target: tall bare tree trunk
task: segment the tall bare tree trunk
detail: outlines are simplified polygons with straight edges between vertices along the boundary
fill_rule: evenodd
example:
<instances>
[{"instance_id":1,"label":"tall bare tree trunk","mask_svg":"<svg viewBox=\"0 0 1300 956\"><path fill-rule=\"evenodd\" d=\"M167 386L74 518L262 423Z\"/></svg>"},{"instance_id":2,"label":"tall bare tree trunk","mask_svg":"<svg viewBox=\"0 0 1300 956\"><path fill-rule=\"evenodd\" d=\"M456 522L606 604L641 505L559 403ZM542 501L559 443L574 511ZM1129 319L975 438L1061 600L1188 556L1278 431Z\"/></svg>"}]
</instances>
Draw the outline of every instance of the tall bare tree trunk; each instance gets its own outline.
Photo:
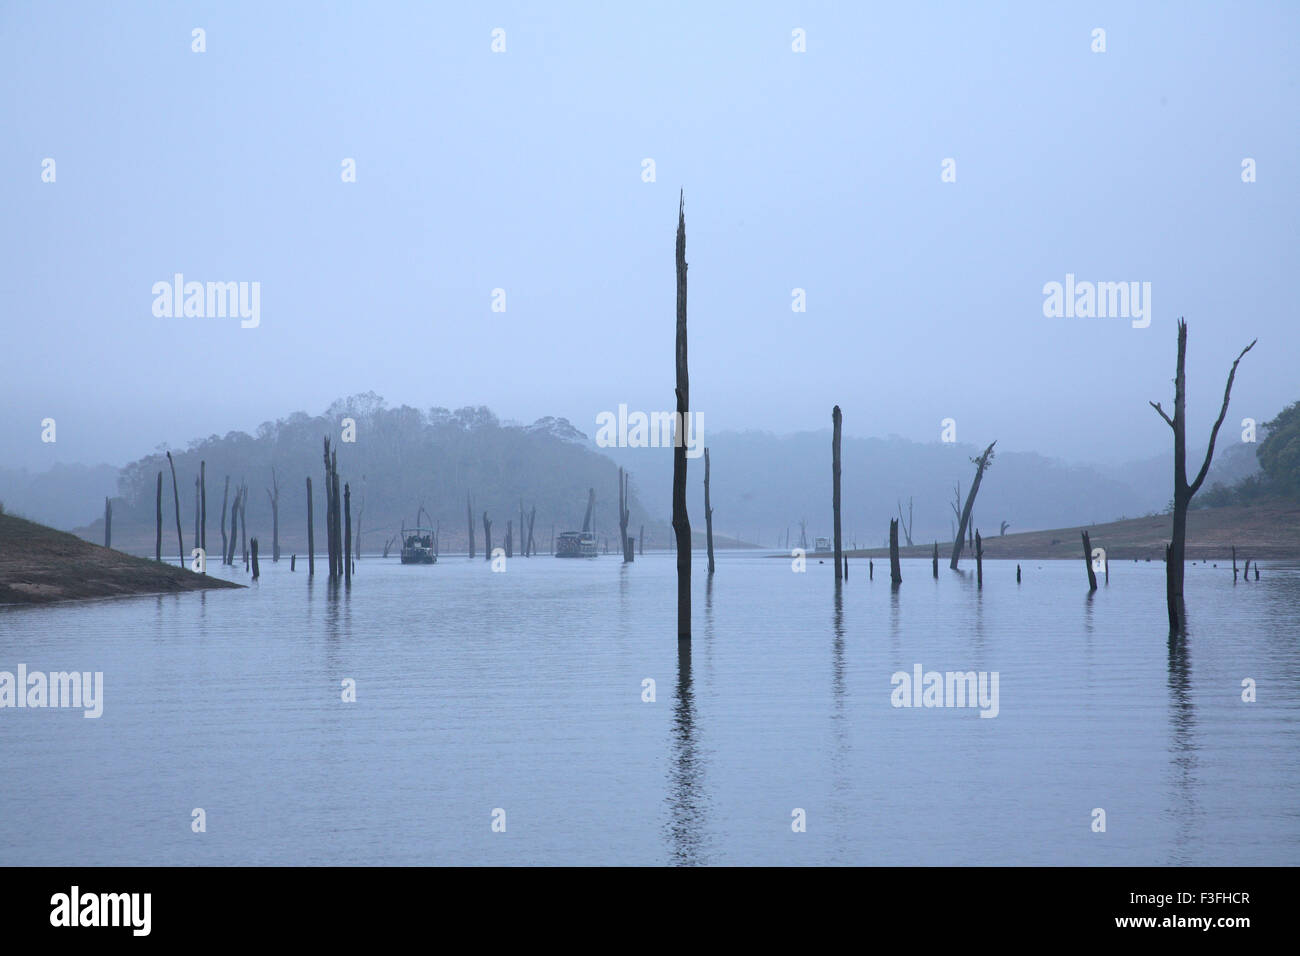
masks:
<instances>
[{"instance_id":1,"label":"tall bare tree trunk","mask_svg":"<svg viewBox=\"0 0 1300 956\"><path fill-rule=\"evenodd\" d=\"M206 463L203 459L200 466L200 496L201 504L200 508L201 522L199 547L203 550L205 557L207 553L206 544Z\"/></svg>"},{"instance_id":2,"label":"tall bare tree trunk","mask_svg":"<svg viewBox=\"0 0 1300 956\"><path fill-rule=\"evenodd\" d=\"M472 502L469 494L467 494L468 543L468 554L471 559L475 557L475 534L474 523L472 515Z\"/></svg>"},{"instance_id":3,"label":"tall bare tree trunk","mask_svg":"<svg viewBox=\"0 0 1300 956\"><path fill-rule=\"evenodd\" d=\"M335 578L341 578L344 573L343 533L342 524L343 519L340 481L337 465L337 448L331 451L331 484L333 504L334 538L334 558Z\"/></svg>"},{"instance_id":4,"label":"tall bare tree trunk","mask_svg":"<svg viewBox=\"0 0 1300 956\"><path fill-rule=\"evenodd\" d=\"M840 581L843 573L842 564L841 503L841 451L842 417L840 408L837 404L832 411L833 435L832 439L833 501L833 544L834 550L835 580Z\"/></svg>"},{"instance_id":5,"label":"tall bare tree trunk","mask_svg":"<svg viewBox=\"0 0 1300 956\"><path fill-rule=\"evenodd\" d=\"M258 539L254 536L251 540L251 561L252 579L257 580L260 576L258 549Z\"/></svg>"},{"instance_id":6,"label":"tall bare tree trunk","mask_svg":"<svg viewBox=\"0 0 1300 956\"><path fill-rule=\"evenodd\" d=\"M162 561L162 472L159 471L159 485L153 501L153 514L155 514L155 535L153 535L153 561ZM1236 570L1232 574L1232 580L1236 581Z\"/></svg>"},{"instance_id":7,"label":"tall bare tree trunk","mask_svg":"<svg viewBox=\"0 0 1300 956\"><path fill-rule=\"evenodd\" d=\"M505 539L505 553L507 558L513 557L513 519L508 519L507 524L507 531Z\"/></svg>"},{"instance_id":8,"label":"tall bare tree trunk","mask_svg":"<svg viewBox=\"0 0 1300 956\"><path fill-rule=\"evenodd\" d=\"M352 563L351 528L350 484L344 484L344 546L342 550L342 555L345 583L350 585Z\"/></svg>"},{"instance_id":9,"label":"tall bare tree trunk","mask_svg":"<svg viewBox=\"0 0 1300 956\"><path fill-rule=\"evenodd\" d=\"M227 562L228 554L228 540L226 530L226 521L228 501L229 485L229 476L227 475L225 479L225 487L223 493L223 498L221 516L219 524L219 528L222 538L222 554L220 563L224 566Z\"/></svg>"},{"instance_id":10,"label":"tall bare tree trunk","mask_svg":"<svg viewBox=\"0 0 1300 956\"><path fill-rule=\"evenodd\" d=\"M1186 614L1183 589L1186 528L1187 513L1191 499L1201 486L1210 467L1218 432L1227 413L1231 389L1239 362L1258 340L1253 340L1234 360L1227 381L1220 413L1213 427L1203 463L1194 481L1187 482L1185 405L1186 399L1185 364L1187 325L1181 317L1178 322L1177 354L1174 413L1171 419L1156 402L1149 403L1174 432L1174 489L1171 544L1167 550L1167 606L1171 634L1183 634L1186 628Z\"/></svg>"},{"instance_id":11,"label":"tall bare tree trunk","mask_svg":"<svg viewBox=\"0 0 1300 956\"><path fill-rule=\"evenodd\" d=\"M246 521L246 511L248 496L248 492L247 485L241 483L240 504L240 534L241 548L246 572L249 568L249 553L247 540Z\"/></svg>"},{"instance_id":12,"label":"tall bare tree trunk","mask_svg":"<svg viewBox=\"0 0 1300 956\"><path fill-rule=\"evenodd\" d=\"M174 497L174 507L176 518L176 527L178 539L178 548L180 555L180 563L183 568L185 565L185 555L184 551L179 503L178 487L176 477L174 462L170 450L167 455L172 477Z\"/></svg>"},{"instance_id":13,"label":"tall bare tree trunk","mask_svg":"<svg viewBox=\"0 0 1300 956\"><path fill-rule=\"evenodd\" d=\"M307 528L309 577L314 575L314 532L312 486L309 475L306 479L307 511Z\"/></svg>"},{"instance_id":14,"label":"tall bare tree trunk","mask_svg":"<svg viewBox=\"0 0 1300 956\"><path fill-rule=\"evenodd\" d=\"M644 553L644 525L642 524L639 529L638 542L638 552L642 557Z\"/></svg>"},{"instance_id":15,"label":"tall bare tree trunk","mask_svg":"<svg viewBox=\"0 0 1300 956\"><path fill-rule=\"evenodd\" d=\"M977 573L977 588L982 588L982 540L978 531L974 532Z\"/></svg>"},{"instance_id":16,"label":"tall bare tree trunk","mask_svg":"<svg viewBox=\"0 0 1300 956\"><path fill-rule=\"evenodd\" d=\"M274 468L272 470L273 487L267 490L272 510L273 526L273 548L272 555L273 563L278 562L280 555L280 550L278 540L278 500L279 496L278 481L276 477Z\"/></svg>"},{"instance_id":17,"label":"tall bare tree trunk","mask_svg":"<svg viewBox=\"0 0 1300 956\"><path fill-rule=\"evenodd\" d=\"M111 548L111 533L112 513L111 498L105 497L105 548Z\"/></svg>"},{"instance_id":18,"label":"tall bare tree trunk","mask_svg":"<svg viewBox=\"0 0 1300 956\"><path fill-rule=\"evenodd\" d=\"M485 560L491 560L491 523L485 510L482 517L484 532L484 546Z\"/></svg>"},{"instance_id":19,"label":"tall bare tree trunk","mask_svg":"<svg viewBox=\"0 0 1300 956\"><path fill-rule=\"evenodd\" d=\"M200 542L200 477L196 475L195 480L194 521L194 534L193 539L195 547L201 547Z\"/></svg>"},{"instance_id":20,"label":"tall bare tree trunk","mask_svg":"<svg viewBox=\"0 0 1300 956\"><path fill-rule=\"evenodd\" d=\"M889 538L891 581L891 585L896 588L902 583L901 568L899 556L899 526L902 519L891 519Z\"/></svg>"},{"instance_id":21,"label":"tall bare tree trunk","mask_svg":"<svg viewBox=\"0 0 1300 956\"><path fill-rule=\"evenodd\" d=\"M1092 562L1092 549L1088 532L1086 530L1081 532L1087 576L1089 583L1089 592L1096 591L1098 586L1096 577Z\"/></svg>"},{"instance_id":22,"label":"tall bare tree trunk","mask_svg":"<svg viewBox=\"0 0 1300 956\"><path fill-rule=\"evenodd\" d=\"M708 572L711 576L715 570L713 539L713 511L711 507L710 486L711 469L710 458L710 449L706 446L704 450L705 472L704 480L706 531L706 542L708 562Z\"/></svg>"},{"instance_id":23,"label":"tall bare tree trunk","mask_svg":"<svg viewBox=\"0 0 1300 956\"><path fill-rule=\"evenodd\" d=\"M976 474L965 503L955 537L954 545L949 567L956 571L962 550L974 501L978 492L982 477L992 458L995 441L989 445L978 459L974 459L977 469Z\"/></svg>"},{"instance_id":24,"label":"tall bare tree trunk","mask_svg":"<svg viewBox=\"0 0 1300 956\"><path fill-rule=\"evenodd\" d=\"M530 510L528 524L528 552L530 556L536 554L536 547L534 533L536 510L535 504Z\"/></svg>"},{"instance_id":25,"label":"tall bare tree trunk","mask_svg":"<svg viewBox=\"0 0 1300 956\"><path fill-rule=\"evenodd\" d=\"M233 567L235 555L238 547L238 520L241 489L237 486L231 509L231 516L229 550L224 562Z\"/></svg>"},{"instance_id":26,"label":"tall bare tree trunk","mask_svg":"<svg viewBox=\"0 0 1300 956\"><path fill-rule=\"evenodd\" d=\"M691 637L691 534L686 499L687 467L685 434L689 420L689 388L687 322L687 265L685 257L684 191L679 200L679 220L676 239L676 339L675 343L676 399L676 426L678 430L674 443L673 472L672 523L676 536L678 592L678 641L689 641Z\"/></svg>"}]
</instances>

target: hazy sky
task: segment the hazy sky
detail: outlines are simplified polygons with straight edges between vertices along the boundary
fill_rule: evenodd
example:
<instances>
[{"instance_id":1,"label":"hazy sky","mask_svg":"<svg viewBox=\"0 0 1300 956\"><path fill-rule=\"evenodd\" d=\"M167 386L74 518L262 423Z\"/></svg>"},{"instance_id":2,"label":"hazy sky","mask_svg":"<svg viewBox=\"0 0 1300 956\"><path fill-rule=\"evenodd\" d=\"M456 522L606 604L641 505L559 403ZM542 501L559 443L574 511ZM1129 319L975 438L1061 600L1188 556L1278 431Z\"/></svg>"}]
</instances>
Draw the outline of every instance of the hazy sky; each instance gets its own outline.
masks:
<instances>
[{"instance_id":1,"label":"hazy sky","mask_svg":"<svg viewBox=\"0 0 1300 956\"><path fill-rule=\"evenodd\" d=\"M0 8L0 316L0 450L4 464L42 467L56 461L126 463L160 444L242 429L366 389L417 407L489 404L503 419L563 415L592 436L598 411L673 407L674 239L679 187L686 190L692 404L709 430L825 428L838 401L848 434L938 440L941 418L955 417L960 441L1104 462L1145 456L1168 447L1168 431L1146 401L1171 402L1176 317L1189 319L1192 443L1208 434L1232 357L1256 335L1261 344L1242 362L1229 419L1235 441L1244 415L1263 420L1300 395L1297 321L1300 4L1174 4L554 3L541 4L5 3ZM260 282L260 326L244 330L237 318L155 318L153 284L181 272L188 281ZM1140 330L1123 318L1044 318L1043 285L1077 280L1151 282L1152 324ZM43 417L57 419L57 443L40 443ZM807 312L792 312L792 289L806 289ZM1245 157L1256 160L1257 182L1241 182ZM356 160L356 183L341 181L343 159ZM506 312L492 312L492 289L506 290ZM205 29L206 53L192 52L193 28ZM940 181L944 159L955 159L956 183ZM505 30L505 53L492 53L493 28ZM794 29L806 30L806 53L792 52ZM56 182L42 182L43 159L55 159ZM643 182L643 159L654 159L656 182ZM1105 29L1105 53L1092 52L1096 27Z\"/></svg>"}]
</instances>

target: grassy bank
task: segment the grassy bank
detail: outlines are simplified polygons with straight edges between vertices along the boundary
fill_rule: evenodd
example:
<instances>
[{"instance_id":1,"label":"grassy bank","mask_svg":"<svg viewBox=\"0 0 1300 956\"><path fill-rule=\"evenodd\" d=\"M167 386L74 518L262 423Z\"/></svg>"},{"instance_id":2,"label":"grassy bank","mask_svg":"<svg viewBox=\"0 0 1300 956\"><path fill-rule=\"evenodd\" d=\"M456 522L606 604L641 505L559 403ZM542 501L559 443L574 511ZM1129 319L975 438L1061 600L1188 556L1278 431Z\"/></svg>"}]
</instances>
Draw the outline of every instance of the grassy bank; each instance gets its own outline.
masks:
<instances>
[{"instance_id":1,"label":"grassy bank","mask_svg":"<svg viewBox=\"0 0 1300 956\"><path fill-rule=\"evenodd\" d=\"M1223 561L1231 559L1231 549L1235 545L1239 562L1246 560L1300 560L1300 505L1282 500L1251 505L1198 510L1188 513L1187 559ZM1093 546L1104 548L1112 560L1148 559L1161 561L1171 533L1171 516L1162 515L1098 524L987 537L983 538L984 557L992 559L1083 559L1081 532L1087 530ZM932 542L899 549L903 557L930 557ZM888 558L887 547L849 552L852 557ZM951 543L940 542L940 563L946 565L951 553ZM963 549L962 563L975 559L972 548Z\"/></svg>"},{"instance_id":2,"label":"grassy bank","mask_svg":"<svg viewBox=\"0 0 1300 956\"><path fill-rule=\"evenodd\" d=\"M135 557L90 543L78 537L11 515L0 514L0 604L28 604L75 599L189 591L207 588L229 588L242 586L212 576L196 574L178 566Z\"/></svg>"}]
</instances>

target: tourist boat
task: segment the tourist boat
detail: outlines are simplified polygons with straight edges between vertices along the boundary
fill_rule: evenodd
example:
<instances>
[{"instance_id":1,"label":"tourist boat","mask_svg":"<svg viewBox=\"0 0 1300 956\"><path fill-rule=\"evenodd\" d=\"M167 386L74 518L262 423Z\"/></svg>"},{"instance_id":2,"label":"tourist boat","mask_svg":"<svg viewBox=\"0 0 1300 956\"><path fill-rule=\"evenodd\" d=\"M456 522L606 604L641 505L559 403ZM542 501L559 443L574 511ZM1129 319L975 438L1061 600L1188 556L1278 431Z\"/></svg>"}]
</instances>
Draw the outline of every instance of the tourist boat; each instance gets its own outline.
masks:
<instances>
[{"instance_id":1,"label":"tourist boat","mask_svg":"<svg viewBox=\"0 0 1300 956\"><path fill-rule=\"evenodd\" d=\"M589 532L568 531L560 533L556 539L555 556L560 558L596 557L598 553L595 535Z\"/></svg>"},{"instance_id":2,"label":"tourist boat","mask_svg":"<svg viewBox=\"0 0 1300 956\"><path fill-rule=\"evenodd\" d=\"M434 530L430 528L417 527L410 529L403 529L402 534L401 564L434 564L437 560L434 550L433 541Z\"/></svg>"}]
</instances>

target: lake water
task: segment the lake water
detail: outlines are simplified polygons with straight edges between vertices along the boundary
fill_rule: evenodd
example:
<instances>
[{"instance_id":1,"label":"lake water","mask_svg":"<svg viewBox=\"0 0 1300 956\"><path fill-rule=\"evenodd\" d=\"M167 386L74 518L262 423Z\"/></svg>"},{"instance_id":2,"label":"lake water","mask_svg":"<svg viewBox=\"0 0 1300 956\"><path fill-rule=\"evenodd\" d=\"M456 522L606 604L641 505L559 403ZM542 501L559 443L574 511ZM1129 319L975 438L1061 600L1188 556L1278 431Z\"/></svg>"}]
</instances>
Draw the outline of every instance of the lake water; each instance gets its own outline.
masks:
<instances>
[{"instance_id":1,"label":"lake water","mask_svg":"<svg viewBox=\"0 0 1300 956\"><path fill-rule=\"evenodd\" d=\"M654 553L625 568L614 555L591 560L510 559L506 573L492 573L486 561L447 556L435 567L403 567L394 559L364 558L349 592L267 560L252 588L0 610L0 670L104 672L103 717L85 720L80 710L0 709L0 864L1300 864L1300 570L1265 567L1259 582L1233 584L1230 570L1188 565L1189 636L1169 650L1161 563L1115 563L1109 583L1089 598L1082 562L1026 561L1019 586L1013 562L987 562L982 592L969 574L904 560L902 590L891 593L887 562L853 562L838 600L829 561L793 574L789 560L722 553L711 587L697 553L693 642L685 659L677 652L674 556ZM982 719L979 708L894 707L892 674L923 670L998 672L998 716ZM1256 680L1258 701L1242 702L1242 679ZM191 832L193 808L205 810L206 833ZM356 703L341 700L346 678L356 680ZM1094 807L1105 810L1106 832L1093 832ZM642 701L644 679L655 680L656 701ZM504 810L505 832L492 831L495 809ZM804 812L807 832L793 832L796 808Z\"/></svg>"}]
</instances>

